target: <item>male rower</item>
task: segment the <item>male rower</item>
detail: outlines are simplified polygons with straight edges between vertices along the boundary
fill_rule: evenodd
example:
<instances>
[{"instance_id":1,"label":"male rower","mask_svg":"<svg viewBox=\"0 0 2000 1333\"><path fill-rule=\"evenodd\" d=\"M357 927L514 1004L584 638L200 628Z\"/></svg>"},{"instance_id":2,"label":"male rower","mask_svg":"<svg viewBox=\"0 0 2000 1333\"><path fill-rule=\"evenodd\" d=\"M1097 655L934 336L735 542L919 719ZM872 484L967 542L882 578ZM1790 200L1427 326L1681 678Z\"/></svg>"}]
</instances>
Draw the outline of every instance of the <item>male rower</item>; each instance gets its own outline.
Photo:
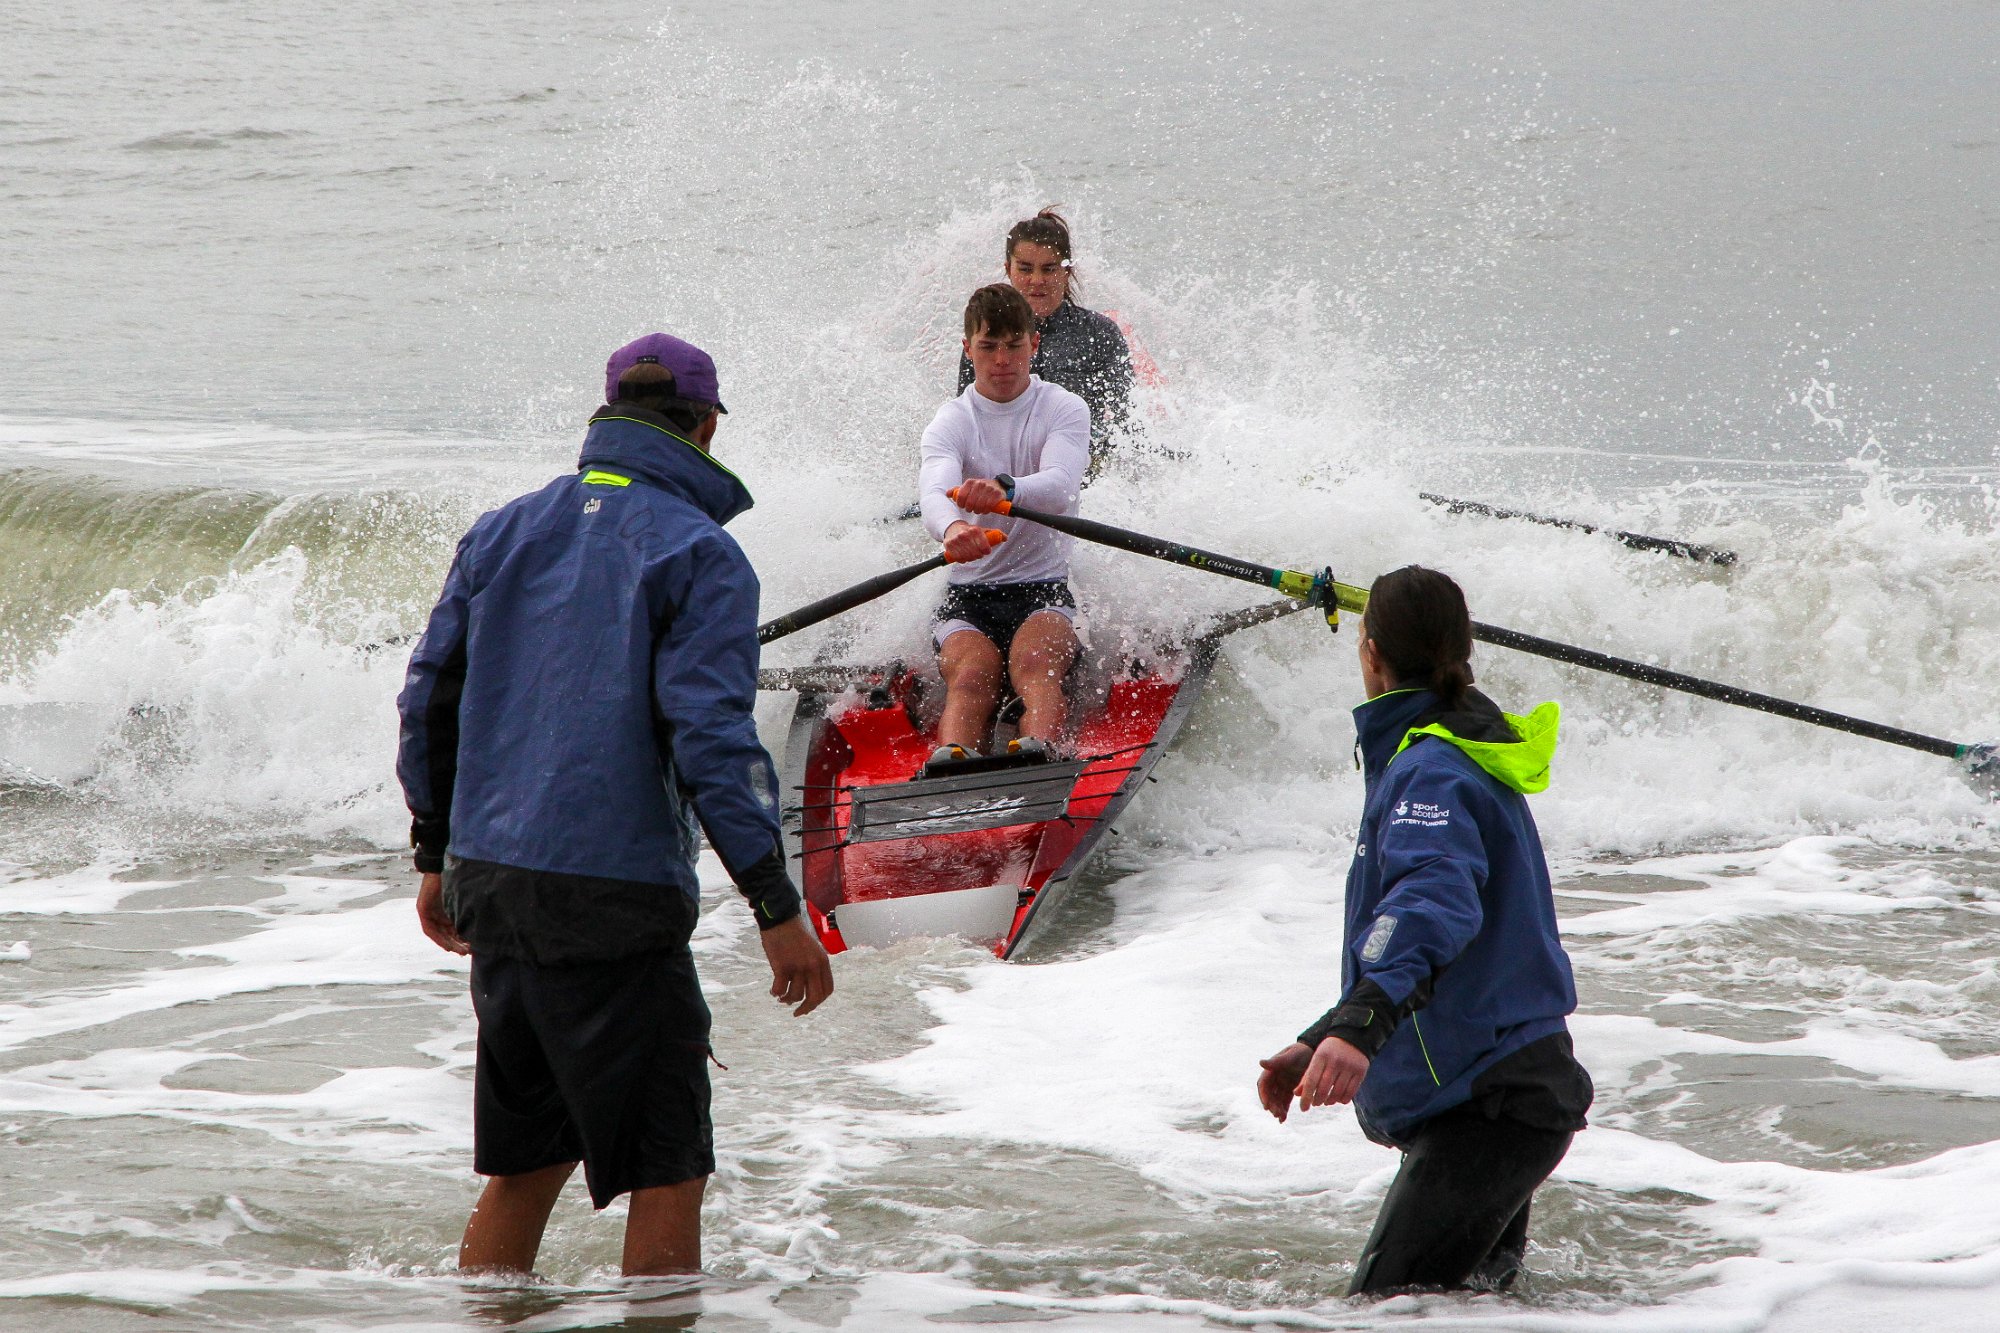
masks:
<instances>
[{"instance_id":1,"label":"male rower","mask_svg":"<svg viewBox=\"0 0 2000 1333\"><path fill-rule=\"evenodd\" d=\"M1033 310L1020 292L1004 282L975 290L965 308L963 349L973 368L973 383L941 407L923 435L919 481L922 521L948 554L949 593L933 617L933 631L947 694L934 763L979 755L1004 681L1009 680L1025 706L1011 751L1041 760L1054 757L1067 713L1062 683L1080 649L1073 625L1077 606L1068 586L1068 537L1045 527L1004 517L973 522L974 515L994 514L1003 501L1061 514L1076 514L1082 479L1089 465L1090 414L1081 397L1030 373L1039 341ZM990 549L982 528L991 523L1007 534L1004 545Z\"/></svg>"}]
</instances>

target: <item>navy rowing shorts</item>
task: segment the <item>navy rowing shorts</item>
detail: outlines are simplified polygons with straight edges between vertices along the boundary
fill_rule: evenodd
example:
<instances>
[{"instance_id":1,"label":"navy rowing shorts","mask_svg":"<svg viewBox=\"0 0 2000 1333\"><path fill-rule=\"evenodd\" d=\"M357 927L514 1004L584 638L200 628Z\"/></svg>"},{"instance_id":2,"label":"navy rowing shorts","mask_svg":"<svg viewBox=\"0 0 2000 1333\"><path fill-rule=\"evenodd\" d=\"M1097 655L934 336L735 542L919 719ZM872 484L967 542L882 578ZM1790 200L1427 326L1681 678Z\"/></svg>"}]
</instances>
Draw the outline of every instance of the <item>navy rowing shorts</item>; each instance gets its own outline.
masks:
<instances>
[{"instance_id":1,"label":"navy rowing shorts","mask_svg":"<svg viewBox=\"0 0 2000 1333\"><path fill-rule=\"evenodd\" d=\"M708 1073L710 1014L699 987L691 953L684 941L679 947L574 965L546 966L488 954L474 954L470 989L479 1024L474 1107L475 1171L488 1177L520 1174L582 1160L593 1205L600 1209L628 1191L687 1182L713 1173L714 1161Z\"/></svg>"},{"instance_id":2,"label":"navy rowing shorts","mask_svg":"<svg viewBox=\"0 0 2000 1333\"><path fill-rule=\"evenodd\" d=\"M1075 600L1065 580L1014 583L952 585L932 617L933 644L941 650L946 639L959 630L974 630L992 641L1005 660L1013 639L1025 620L1039 611L1056 611L1074 625L1077 613Z\"/></svg>"}]
</instances>

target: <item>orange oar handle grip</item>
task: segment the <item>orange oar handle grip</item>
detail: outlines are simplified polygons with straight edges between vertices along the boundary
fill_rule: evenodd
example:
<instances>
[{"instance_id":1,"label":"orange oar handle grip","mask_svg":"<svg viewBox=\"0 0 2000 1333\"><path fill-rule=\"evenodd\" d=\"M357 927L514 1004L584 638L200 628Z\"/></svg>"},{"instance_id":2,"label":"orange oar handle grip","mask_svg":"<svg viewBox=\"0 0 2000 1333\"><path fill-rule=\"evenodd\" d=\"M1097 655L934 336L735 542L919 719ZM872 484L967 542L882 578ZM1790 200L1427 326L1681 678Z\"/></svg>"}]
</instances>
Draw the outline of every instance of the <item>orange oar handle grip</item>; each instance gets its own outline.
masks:
<instances>
[{"instance_id":1,"label":"orange oar handle grip","mask_svg":"<svg viewBox=\"0 0 2000 1333\"><path fill-rule=\"evenodd\" d=\"M1006 540L1006 533L996 529L984 529L984 534L987 540L989 549L996 547ZM944 558L947 564L953 563L947 554Z\"/></svg>"},{"instance_id":2,"label":"orange oar handle grip","mask_svg":"<svg viewBox=\"0 0 2000 1333\"><path fill-rule=\"evenodd\" d=\"M1009 500L1002 500L994 512L1004 515L1011 514L1013 502ZM958 487L953 487L947 491L948 498L956 502L958 497ZM990 534L995 530L988 530Z\"/></svg>"}]
</instances>

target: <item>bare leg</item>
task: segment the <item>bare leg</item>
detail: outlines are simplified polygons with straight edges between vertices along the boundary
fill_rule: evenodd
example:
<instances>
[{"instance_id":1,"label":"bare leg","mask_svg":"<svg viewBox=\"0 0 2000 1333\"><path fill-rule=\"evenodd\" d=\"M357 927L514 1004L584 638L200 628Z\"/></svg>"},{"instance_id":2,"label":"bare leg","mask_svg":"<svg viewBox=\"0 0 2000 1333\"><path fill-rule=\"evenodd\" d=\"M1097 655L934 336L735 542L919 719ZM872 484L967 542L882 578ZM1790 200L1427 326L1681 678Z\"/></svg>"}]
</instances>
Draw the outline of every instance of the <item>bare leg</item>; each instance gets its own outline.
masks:
<instances>
[{"instance_id":1,"label":"bare leg","mask_svg":"<svg viewBox=\"0 0 2000 1333\"><path fill-rule=\"evenodd\" d=\"M489 1177L462 1238L459 1263L462 1273L532 1272L550 1212L577 1163L560 1164L521 1175Z\"/></svg>"},{"instance_id":2,"label":"bare leg","mask_svg":"<svg viewBox=\"0 0 2000 1333\"><path fill-rule=\"evenodd\" d=\"M1056 611L1040 611L1028 617L1014 636L1009 653L1009 673L1015 690L1023 701L1024 709L1019 728L1019 736L1053 743L1061 732L1067 715L1063 681L1081 648L1069 619Z\"/></svg>"},{"instance_id":3,"label":"bare leg","mask_svg":"<svg viewBox=\"0 0 2000 1333\"><path fill-rule=\"evenodd\" d=\"M991 640L976 631L961 629L946 637L940 650L940 669L948 692L939 730L940 742L976 749L985 736L989 721L997 703L1002 673L999 651Z\"/></svg>"},{"instance_id":4,"label":"bare leg","mask_svg":"<svg viewBox=\"0 0 2000 1333\"><path fill-rule=\"evenodd\" d=\"M635 1190L631 1196L623 1253L623 1273L628 1276L654 1275L697 1272L700 1268L700 1210L707 1177L702 1177L678 1184Z\"/></svg>"}]
</instances>

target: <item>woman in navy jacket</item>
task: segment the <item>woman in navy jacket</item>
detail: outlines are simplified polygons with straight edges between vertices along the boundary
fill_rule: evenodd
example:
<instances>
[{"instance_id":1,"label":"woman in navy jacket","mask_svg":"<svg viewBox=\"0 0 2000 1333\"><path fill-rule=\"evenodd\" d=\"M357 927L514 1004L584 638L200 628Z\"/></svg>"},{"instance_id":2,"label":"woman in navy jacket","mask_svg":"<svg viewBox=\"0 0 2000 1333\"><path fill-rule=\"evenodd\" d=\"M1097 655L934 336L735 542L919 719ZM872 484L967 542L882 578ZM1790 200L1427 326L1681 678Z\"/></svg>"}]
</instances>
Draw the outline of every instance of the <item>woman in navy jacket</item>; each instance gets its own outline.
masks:
<instances>
[{"instance_id":1,"label":"woman in navy jacket","mask_svg":"<svg viewBox=\"0 0 2000 1333\"><path fill-rule=\"evenodd\" d=\"M1419 1287L1505 1289L1522 1263L1532 1194L1563 1157L1593 1098L1590 1079L1574 1057L1564 1017L1577 1005L1571 967L1560 942L1546 861L1525 796L1546 788L1560 710L1546 702L1524 717L1505 714L1472 686L1470 619L1461 589L1444 574L1412 565L1376 580L1363 618L1359 660L1369 700L1354 711L1366 785L1364 815L1347 881L1341 1002L1261 1067L1259 1099L1282 1123L1296 1095L1300 1109L1352 1102L1364 1133L1406 1154L1360 1260L1349 1295Z\"/></svg>"}]
</instances>

